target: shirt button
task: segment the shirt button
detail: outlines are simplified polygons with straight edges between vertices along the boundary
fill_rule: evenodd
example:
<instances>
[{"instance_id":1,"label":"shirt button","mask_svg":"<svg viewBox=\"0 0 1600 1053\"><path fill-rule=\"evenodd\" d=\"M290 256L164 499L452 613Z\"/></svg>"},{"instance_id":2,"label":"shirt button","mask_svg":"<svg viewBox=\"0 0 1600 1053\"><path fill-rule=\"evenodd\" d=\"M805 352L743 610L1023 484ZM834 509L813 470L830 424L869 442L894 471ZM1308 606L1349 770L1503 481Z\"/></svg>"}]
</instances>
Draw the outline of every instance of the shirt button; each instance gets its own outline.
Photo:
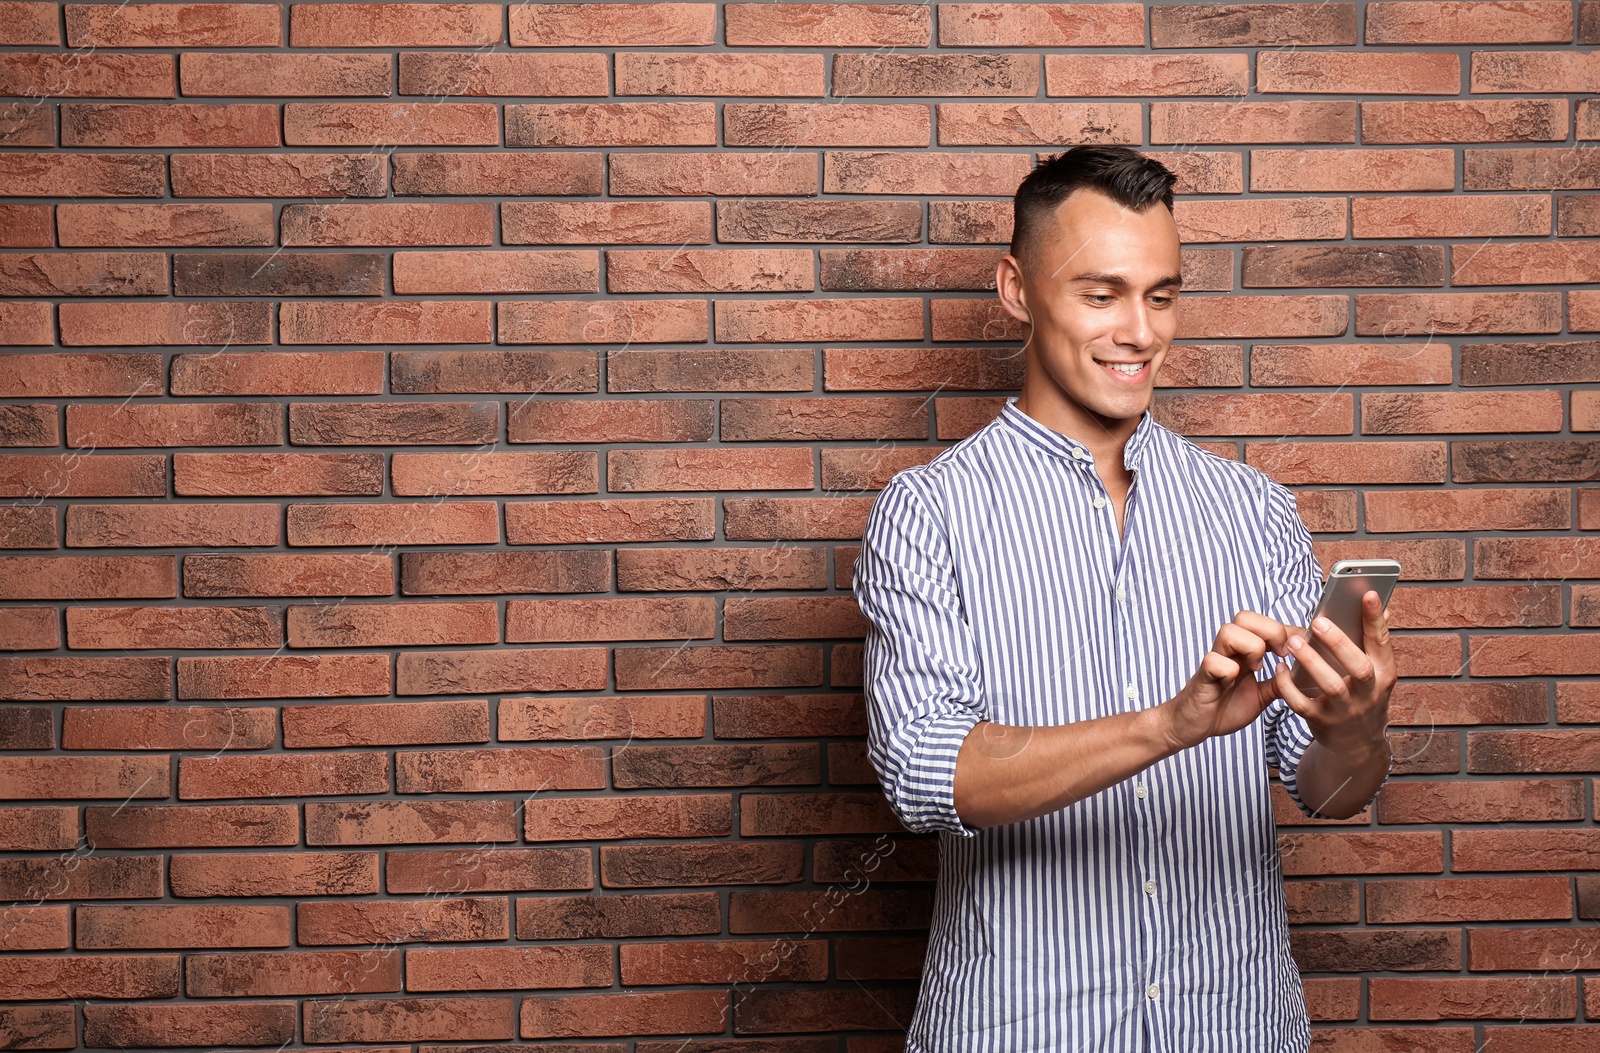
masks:
<instances>
[{"instance_id":1,"label":"shirt button","mask_svg":"<svg viewBox=\"0 0 1600 1053\"><path fill-rule=\"evenodd\" d=\"M1102 496L1098 496L1093 500L1092 504L1095 509L1099 509L1103 507L1108 503L1106 498Z\"/></svg>"},{"instance_id":2,"label":"shirt button","mask_svg":"<svg viewBox=\"0 0 1600 1053\"><path fill-rule=\"evenodd\" d=\"M1125 601L1126 595L1124 586L1119 584L1116 588L1116 597L1119 602Z\"/></svg>"},{"instance_id":3,"label":"shirt button","mask_svg":"<svg viewBox=\"0 0 1600 1053\"><path fill-rule=\"evenodd\" d=\"M1145 882L1143 887L1145 892L1152 895L1156 892L1156 882L1152 879Z\"/></svg>"},{"instance_id":4,"label":"shirt button","mask_svg":"<svg viewBox=\"0 0 1600 1053\"><path fill-rule=\"evenodd\" d=\"M1146 993L1149 998L1154 999L1158 997L1160 992L1158 984L1152 983L1146 988Z\"/></svg>"},{"instance_id":5,"label":"shirt button","mask_svg":"<svg viewBox=\"0 0 1600 1053\"><path fill-rule=\"evenodd\" d=\"M1075 460L1083 460L1087 458L1086 452L1082 448L1074 447L1072 455Z\"/></svg>"},{"instance_id":6,"label":"shirt button","mask_svg":"<svg viewBox=\"0 0 1600 1053\"><path fill-rule=\"evenodd\" d=\"M1147 790L1145 784L1139 782L1135 787L1136 796L1140 799L1145 799L1147 796Z\"/></svg>"},{"instance_id":7,"label":"shirt button","mask_svg":"<svg viewBox=\"0 0 1600 1053\"><path fill-rule=\"evenodd\" d=\"M1131 682L1126 685L1125 693L1128 700L1133 700L1136 696L1136 692L1135 685Z\"/></svg>"}]
</instances>

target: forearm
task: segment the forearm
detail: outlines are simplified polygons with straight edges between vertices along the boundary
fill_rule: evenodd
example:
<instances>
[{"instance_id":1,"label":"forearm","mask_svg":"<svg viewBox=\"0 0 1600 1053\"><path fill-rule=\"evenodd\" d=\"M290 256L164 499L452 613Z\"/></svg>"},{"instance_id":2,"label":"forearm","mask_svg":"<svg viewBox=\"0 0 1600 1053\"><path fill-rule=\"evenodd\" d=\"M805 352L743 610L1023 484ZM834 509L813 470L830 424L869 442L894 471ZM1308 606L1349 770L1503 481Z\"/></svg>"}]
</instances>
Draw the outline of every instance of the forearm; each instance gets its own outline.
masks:
<instances>
[{"instance_id":1,"label":"forearm","mask_svg":"<svg viewBox=\"0 0 1600 1053\"><path fill-rule=\"evenodd\" d=\"M1347 818L1357 813L1370 799L1386 778L1390 761L1390 747L1385 734L1377 741L1362 746L1334 750L1315 740L1306 750L1296 772L1296 785L1302 800L1321 815L1333 819Z\"/></svg>"},{"instance_id":2,"label":"forearm","mask_svg":"<svg viewBox=\"0 0 1600 1053\"><path fill-rule=\"evenodd\" d=\"M1160 728L1156 708L1052 726L1013 726L981 722L967 735L958 754L954 788L955 807L965 824L981 828L1024 821L1066 806L1124 780L1174 752Z\"/></svg>"}]
</instances>

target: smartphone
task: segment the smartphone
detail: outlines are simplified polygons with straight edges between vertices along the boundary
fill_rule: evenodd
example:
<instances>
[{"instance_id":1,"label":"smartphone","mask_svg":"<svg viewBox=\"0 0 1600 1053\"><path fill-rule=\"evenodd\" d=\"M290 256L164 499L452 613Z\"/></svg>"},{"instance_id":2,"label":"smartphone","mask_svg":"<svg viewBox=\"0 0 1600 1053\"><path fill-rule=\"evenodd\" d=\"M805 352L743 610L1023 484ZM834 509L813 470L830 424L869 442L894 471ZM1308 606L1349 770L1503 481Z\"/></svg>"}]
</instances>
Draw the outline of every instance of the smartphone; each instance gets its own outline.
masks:
<instances>
[{"instance_id":1,"label":"smartphone","mask_svg":"<svg viewBox=\"0 0 1600 1053\"><path fill-rule=\"evenodd\" d=\"M1338 560L1331 568L1312 619L1319 615L1327 617L1359 646L1363 646L1364 633L1361 600L1367 590L1378 592L1380 604L1386 607L1390 594L1400 575L1400 563L1391 559ZM1293 670L1292 682L1307 696L1315 698L1322 690L1303 666L1291 659ZM1309 630L1305 638L1331 666L1343 676L1347 671L1330 650Z\"/></svg>"}]
</instances>

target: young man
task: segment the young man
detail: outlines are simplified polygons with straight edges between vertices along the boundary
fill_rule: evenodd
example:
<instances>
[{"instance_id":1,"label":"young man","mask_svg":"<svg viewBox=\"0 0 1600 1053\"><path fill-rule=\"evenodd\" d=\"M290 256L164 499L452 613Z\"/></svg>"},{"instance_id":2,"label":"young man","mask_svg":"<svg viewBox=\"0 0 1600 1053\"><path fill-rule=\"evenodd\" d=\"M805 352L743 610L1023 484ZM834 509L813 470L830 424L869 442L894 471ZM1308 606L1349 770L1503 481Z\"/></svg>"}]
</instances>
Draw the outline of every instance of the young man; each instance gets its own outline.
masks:
<instances>
[{"instance_id":1,"label":"young man","mask_svg":"<svg viewBox=\"0 0 1600 1053\"><path fill-rule=\"evenodd\" d=\"M1024 386L992 422L923 465L897 472L872 506L854 573L854 593L870 624L864 658L870 757L896 816L911 830L940 832L940 866L928 951L906 1053L1304 1053L1311 1037L1298 969L1291 956L1267 770L1276 767L1293 802L1309 816L1349 817L1369 805L1391 766L1385 730L1395 667L1381 606L1369 591L1361 646L1333 627L1313 629L1350 672L1341 677L1303 640L1323 579L1291 492L1255 468L1209 454L1151 419L1152 384L1177 329L1180 252L1169 169L1127 147L1079 146L1037 167L1017 189L1013 242L996 269L1000 304L1026 326ZM1290 655L1313 673L1322 693L1310 699L1292 685Z\"/></svg>"}]
</instances>

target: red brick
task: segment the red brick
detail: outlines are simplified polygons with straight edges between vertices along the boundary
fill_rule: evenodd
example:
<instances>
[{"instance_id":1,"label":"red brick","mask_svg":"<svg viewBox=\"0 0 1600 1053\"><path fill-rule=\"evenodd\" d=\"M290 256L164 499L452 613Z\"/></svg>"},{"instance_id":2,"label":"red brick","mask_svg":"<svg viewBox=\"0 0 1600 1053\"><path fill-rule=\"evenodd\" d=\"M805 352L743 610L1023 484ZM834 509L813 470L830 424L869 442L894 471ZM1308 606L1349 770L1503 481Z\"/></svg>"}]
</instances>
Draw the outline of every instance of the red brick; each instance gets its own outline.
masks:
<instances>
[{"instance_id":1,"label":"red brick","mask_svg":"<svg viewBox=\"0 0 1600 1053\"><path fill-rule=\"evenodd\" d=\"M123 4L66 4L67 45L74 48L181 47L282 47L280 9L277 4L241 3L212 3L204 4L129 3Z\"/></svg>"},{"instance_id":2,"label":"red brick","mask_svg":"<svg viewBox=\"0 0 1600 1053\"><path fill-rule=\"evenodd\" d=\"M607 946L578 945L574 946L490 947L450 949L409 949L406 953L406 989L413 991L511 990L526 988L551 988L607 987L613 983L612 950Z\"/></svg>"},{"instance_id":3,"label":"red brick","mask_svg":"<svg viewBox=\"0 0 1600 1053\"><path fill-rule=\"evenodd\" d=\"M390 790L387 754L355 753L351 754L280 754L253 756L226 756L184 757L180 760L178 796L185 799L362 794L383 794Z\"/></svg>"},{"instance_id":4,"label":"red brick","mask_svg":"<svg viewBox=\"0 0 1600 1053\"><path fill-rule=\"evenodd\" d=\"M39 858L0 860L0 889L12 901L97 899L158 898L163 895L162 855L107 857L61 855L53 858Z\"/></svg>"},{"instance_id":5,"label":"red brick","mask_svg":"<svg viewBox=\"0 0 1600 1053\"><path fill-rule=\"evenodd\" d=\"M551 841L650 838L726 837L732 834L732 797L723 795L632 795L627 798L568 798L524 801L525 837L531 841Z\"/></svg>"},{"instance_id":6,"label":"red brick","mask_svg":"<svg viewBox=\"0 0 1600 1053\"><path fill-rule=\"evenodd\" d=\"M317 1043L376 1043L479 1040L494 1041L515 1037L515 1000L511 998L462 998L336 999L306 1002L305 1039Z\"/></svg>"},{"instance_id":7,"label":"red brick","mask_svg":"<svg viewBox=\"0 0 1600 1053\"><path fill-rule=\"evenodd\" d=\"M286 1002L241 1002L222 1004L91 1005L85 1007L84 1044L88 1046L153 1046L169 1040L170 1036L178 1034L197 1045L276 1045L293 1041L295 1029L295 1004Z\"/></svg>"},{"instance_id":8,"label":"red brick","mask_svg":"<svg viewBox=\"0 0 1600 1053\"><path fill-rule=\"evenodd\" d=\"M236 556L192 556L185 558L184 594L189 597L390 595L393 591L393 558L378 554L295 554L291 555L247 554Z\"/></svg>"},{"instance_id":9,"label":"red brick","mask_svg":"<svg viewBox=\"0 0 1600 1053\"><path fill-rule=\"evenodd\" d=\"M703 96L823 96L825 89L823 56L750 53L724 54L693 54L641 52L618 52L616 56L617 96L666 95Z\"/></svg>"},{"instance_id":10,"label":"red brick","mask_svg":"<svg viewBox=\"0 0 1600 1053\"><path fill-rule=\"evenodd\" d=\"M520 1032L524 1038L718 1032L727 1027L728 997L726 992L672 992L580 995L560 997L525 997L521 1003Z\"/></svg>"},{"instance_id":11,"label":"red brick","mask_svg":"<svg viewBox=\"0 0 1600 1053\"><path fill-rule=\"evenodd\" d=\"M197 51L182 53L178 80L185 97L224 96L242 97L345 96L387 96L392 92L393 60L389 55L261 53L226 53ZM414 56L402 53L402 60Z\"/></svg>"},{"instance_id":12,"label":"red brick","mask_svg":"<svg viewBox=\"0 0 1600 1053\"><path fill-rule=\"evenodd\" d=\"M939 45L943 47L987 46L992 47L1089 47L1142 46L1144 42L1144 8L1139 4L1103 3L1064 6L1046 3L1024 4L946 3L940 5Z\"/></svg>"},{"instance_id":13,"label":"red brick","mask_svg":"<svg viewBox=\"0 0 1600 1053\"><path fill-rule=\"evenodd\" d=\"M834 103L818 104L796 103L727 103L723 108L723 141L730 146L928 146L931 142L931 115L928 105Z\"/></svg>"},{"instance_id":14,"label":"red brick","mask_svg":"<svg viewBox=\"0 0 1600 1053\"><path fill-rule=\"evenodd\" d=\"M132 197L160 196L163 192L165 162L161 157L136 154L58 154L17 152L0 155L0 177L11 196L87 196Z\"/></svg>"},{"instance_id":15,"label":"red brick","mask_svg":"<svg viewBox=\"0 0 1600 1053\"><path fill-rule=\"evenodd\" d=\"M1489 731L1468 733L1469 772L1586 772L1596 767L1595 757L1600 755L1600 732L1588 732L1568 729L1555 731Z\"/></svg>"},{"instance_id":16,"label":"red brick","mask_svg":"<svg viewBox=\"0 0 1600 1053\"><path fill-rule=\"evenodd\" d=\"M593 451L561 451L557 452L511 452L471 454L395 454L393 461L393 483L395 495L499 494L595 493L598 489L598 458ZM526 544L510 534L508 519L508 541Z\"/></svg>"},{"instance_id":17,"label":"red brick","mask_svg":"<svg viewBox=\"0 0 1600 1053\"><path fill-rule=\"evenodd\" d=\"M169 246L263 246L275 243L272 204L231 203L155 204L114 203L110 204L61 204L55 208L62 246L117 246L130 245Z\"/></svg>"},{"instance_id":18,"label":"red brick","mask_svg":"<svg viewBox=\"0 0 1600 1053\"><path fill-rule=\"evenodd\" d=\"M484 850L423 850L387 853L385 886L390 893L489 891L528 891L566 889L589 889L594 887L590 848L512 848L493 846Z\"/></svg>"},{"instance_id":19,"label":"red brick","mask_svg":"<svg viewBox=\"0 0 1600 1053\"><path fill-rule=\"evenodd\" d=\"M596 642L629 640L706 639L714 638L716 623L714 603L707 599L660 598L585 600L510 601L507 606L506 642Z\"/></svg>"},{"instance_id":20,"label":"red brick","mask_svg":"<svg viewBox=\"0 0 1600 1053\"><path fill-rule=\"evenodd\" d=\"M271 947L288 947L291 941L290 910L286 905L153 905L143 906L84 905L76 909L77 947L85 949L167 949Z\"/></svg>"},{"instance_id":21,"label":"red brick","mask_svg":"<svg viewBox=\"0 0 1600 1053\"><path fill-rule=\"evenodd\" d=\"M545 146L665 146L714 145L717 141L716 104L709 102L629 102L617 103L506 104L505 109L506 145L516 147Z\"/></svg>"},{"instance_id":22,"label":"red brick","mask_svg":"<svg viewBox=\"0 0 1600 1053\"><path fill-rule=\"evenodd\" d=\"M1251 149L1251 191L1316 193L1321 192L1388 192L1456 189L1454 151L1445 149L1388 150L1330 149L1307 151L1288 149Z\"/></svg>"},{"instance_id":23,"label":"red brick","mask_svg":"<svg viewBox=\"0 0 1600 1053\"><path fill-rule=\"evenodd\" d=\"M178 955L124 955L26 956L7 955L0 959L0 982L10 999L171 998L178 994Z\"/></svg>"},{"instance_id":24,"label":"red brick","mask_svg":"<svg viewBox=\"0 0 1600 1053\"><path fill-rule=\"evenodd\" d=\"M502 700L498 708L498 736L502 741L679 738L700 738L705 732L705 696L688 695L629 698L592 697Z\"/></svg>"},{"instance_id":25,"label":"red brick","mask_svg":"<svg viewBox=\"0 0 1600 1053\"><path fill-rule=\"evenodd\" d=\"M1443 482L1445 473L1445 443L1417 441L1356 442L1303 442L1246 443L1246 461L1284 484Z\"/></svg>"},{"instance_id":26,"label":"red brick","mask_svg":"<svg viewBox=\"0 0 1600 1053\"><path fill-rule=\"evenodd\" d=\"M1593 870L1600 859L1600 843L1593 828L1553 830L1519 829L1460 829L1452 831L1451 866L1453 871L1544 871Z\"/></svg>"},{"instance_id":27,"label":"red brick","mask_svg":"<svg viewBox=\"0 0 1600 1053\"><path fill-rule=\"evenodd\" d=\"M772 3L731 3L724 5L726 43L731 46L834 47L926 47L931 41L931 8L926 4Z\"/></svg>"},{"instance_id":28,"label":"red brick","mask_svg":"<svg viewBox=\"0 0 1600 1053\"><path fill-rule=\"evenodd\" d=\"M1454 53L1428 52L1326 52L1264 49L1257 53L1257 90L1261 93L1321 93L1354 94L1456 95L1459 91L1462 58Z\"/></svg>"},{"instance_id":29,"label":"red brick","mask_svg":"<svg viewBox=\"0 0 1600 1053\"><path fill-rule=\"evenodd\" d=\"M301 902L296 905L296 931L300 945L359 944L380 944L419 941L505 940L508 936L507 905L504 897L476 897L456 895L446 899L416 900Z\"/></svg>"},{"instance_id":30,"label":"red brick","mask_svg":"<svg viewBox=\"0 0 1600 1053\"><path fill-rule=\"evenodd\" d=\"M173 456L174 492L184 496L253 495L289 496L382 493L384 455L359 453L293 454L242 454L238 453L196 454L177 453Z\"/></svg>"},{"instance_id":31,"label":"red brick","mask_svg":"<svg viewBox=\"0 0 1600 1053\"><path fill-rule=\"evenodd\" d=\"M1521 0L1509 8L1465 0L1444 0L1435 3L1379 2L1368 4L1365 41L1367 45L1416 44L1457 44L1564 43L1573 41L1572 9L1569 4L1550 0Z\"/></svg>"},{"instance_id":32,"label":"red brick","mask_svg":"<svg viewBox=\"0 0 1600 1053\"><path fill-rule=\"evenodd\" d=\"M1365 495L1366 523L1369 530L1379 532L1486 530L1566 530L1571 528L1570 491L1557 488L1531 488L1497 489L1479 487L1470 490L1416 491L1396 490L1370 491Z\"/></svg>"},{"instance_id":33,"label":"red brick","mask_svg":"<svg viewBox=\"0 0 1600 1053\"><path fill-rule=\"evenodd\" d=\"M284 107L284 141L290 146L351 146L392 145L415 146L460 145L499 145L499 109L494 103L408 102L394 103L287 103Z\"/></svg>"},{"instance_id":34,"label":"red brick","mask_svg":"<svg viewBox=\"0 0 1600 1053\"><path fill-rule=\"evenodd\" d=\"M610 193L631 196L709 195L734 197L815 195L819 191L815 158L793 151L768 151L756 153L615 153L610 158Z\"/></svg>"},{"instance_id":35,"label":"red brick","mask_svg":"<svg viewBox=\"0 0 1600 1053\"><path fill-rule=\"evenodd\" d=\"M285 747L302 748L487 742L488 738L488 703L480 700L359 704L332 706L324 704L282 706Z\"/></svg>"},{"instance_id":36,"label":"red brick","mask_svg":"<svg viewBox=\"0 0 1600 1053\"><path fill-rule=\"evenodd\" d=\"M1199 101L1151 102L1150 139L1152 144L1283 142L1287 143L1355 143L1356 102L1344 100L1232 101L1221 102Z\"/></svg>"},{"instance_id":37,"label":"red brick","mask_svg":"<svg viewBox=\"0 0 1600 1053\"><path fill-rule=\"evenodd\" d=\"M925 55L847 52L833 56L832 85L834 97L869 96L1036 96L1039 84L1038 59L1028 54Z\"/></svg>"},{"instance_id":38,"label":"red brick","mask_svg":"<svg viewBox=\"0 0 1600 1053\"><path fill-rule=\"evenodd\" d=\"M1315 832L1279 834L1285 876L1337 874L1439 873L1443 871L1443 836L1436 832L1372 833L1319 831Z\"/></svg>"},{"instance_id":39,"label":"red brick","mask_svg":"<svg viewBox=\"0 0 1600 1053\"><path fill-rule=\"evenodd\" d=\"M67 906L22 906L14 905L0 912L0 947L9 952L55 950L65 950L71 946L70 921Z\"/></svg>"},{"instance_id":40,"label":"red brick","mask_svg":"<svg viewBox=\"0 0 1600 1053\"><path fill-rule=\"evenodd\" d=\"M998 154L852 151L848 152L829 151L824 153L823 190L830 193L859 194L1011 195L1032 167L1028 156L1011 153Z\"/></svg>"},{"instance_id":41,"label":"red brick","mask_svg":"<svg viewBox=\"0 0 1600 1053\"><path fill-rule=\"evenodd\" d=\"M379 654L340 654L336 655L285 655L229 656L178 658L178 684L179 698L270 698L300 695L323 697L389 694L391 687L387 656Z\"/></svg>"},{"instance_id":42,"label":"red brick","mask_svg":"<svg viewBox=\"0 0 1600 1053\"><path fill-rule=\"evenodd\" d=\"M1548 720L1547 690L1540 683L1512 682L1484 682L1438 683L1416 682L1397 684L1390 701L1390 724L1396 726L1403 725L1433 727L1445 725L1514 724L1545 724Z\"/></svg>"},{"instance_id":43,"label":"red brick","mask_svg":"<svg viewBox=\"0 0 1600 1053\"><path fill-rule=\"evenodd\" d=\"M170 795L170 758L166 756L0 756L0 798L19 800L78 798L164 798ZM25 696L31 698L48 697L38 693ZM0 683L9 678L0 673ZM10 698L25 697L18 694L9 694Z\"/></svg>"},{"instance_id":44,"label":"red brick","mask_svg":"<svg viewBox=\"0 0 1600 1053\"><path fill-rule=\"evenodd\" d=\"M510 7L510 43L516 47L564 47L699 46L715 44L716 5L711 3L526 3Z\"/></svg>"},{"instance_id":45,"label":"red brick","mask_svg":"<svg viewBox=\"0 0 1600 1053\"><path fill-rule=\"evenodd\" d=\"M530 748L464 750L404 751L397 754L396 787L400 793L464 792L494 792L510 790L565 789L598 789L604 787L604 757L601 749L585 747L555 748Z\"/></svg>"},{"instance_id":46,"label":"red brick","mask_svg":"<svg viewBox=\"0 0 1600 1053\"><path fill-rule=\"evenodd\" d=\"M491 341L490 303L470 301L388 301L380 304L352 303L284 302L279 310L279 339L284 344L328 343L486 343Z\"/></svg>"},{"instance_id":47,"label":"red brick","mask_svg":"<svg viewBox=\"0 0 1600 1053\"><path fill-rule=\"evenodd\" d=\"M299 852L234 854L216 853L173 855L170 877L172 895L183 897L360 895L378 892L378 854L362 852Z\"/></svg>"},{"instance_id":48,"label":"red brick","mask_svg":"<svg viewBox=\"0 0 1600 1053\"><path fill-rule=\"evenodd\" d=\"M1369 1017L1374 1020L1500 1019L1571 1019L1576 1017L1577 993L1575 978L1404 978L1376 977L1369 980Z\"/></svg>"},{"instance_id":49,"label":"red brick","mask_svg":"<svg viewBox=\"0 0 1600 1053\"><path fill-rule=\"evenodd\" d=\"M1456 198L1385 196L1351 198L1353 235L1358 238L1433 237L1479 237L1540 235L1549 231L1551 211L1549 198L1532 195L1473 195Z\"/></svg>"},{"instance_id":50,"label":"red brick","mask_svg":"<svg viewBox=\"0 0 1600 1053\"><path fill-rule=\"evenodd\" d=\"M176 559L170 556L0 556L0 599L84 599L176 598ZM106 666L102 671L109 674L111 667Z\"/></svg>"},{"instance_id":51,"label":"red brick","mask_svg":"<svg viewBox=\"0 0 1600 1053\"><path fill-rule=\"evenodd\" d=\"M28 703L32 701L69 701L73 699L115 701L171 698L171 675L174 669L170 658L59 658L40 655L17 658L0 658L0 697Z\"/></svg>"},{"instance_id":52,"label":"red brick","mask_svg":"<svg viewBox=\"0 0 1600 1053\"><path fill-rule=\"evenodd\" d=\"M606 251L607 290L614 293L811 291L815 284L811 249L718 250L678 248L659 250Z\"/></svg>"},{"instance_id":53,"label":"red brick","mask_svg":"<svg viewBox=\"0 0 1600 1053\"><path fill-rule=\"evenodd\" d=\"M590 202L529 202L507 201L500 205L505 244L702 244L711 242L711 206L709 202L598 201Z\"/></svg>"},{"instance_id":54,"label":"red brick","mask_svg":"<svg viewBox=\"0 0 1600 1053\"><path fill-rule=\"evenodd\" d=\"M362 951L266 952L188 955L185 962L185 992L196 997L231 997L374 993L401 990L401 952L396 948L381 947Z\"/></svg>"},{"instance_id":55,"label":"red brick","mask_svg":"<svg viewBox=\"0 0 1600 1053\"><path fill-rule=\"evenodd\" d=\"M276 740L276 709L213 706L119 707L67 707L63 713L62 749L124 750L128 749L181 750L259 749L272 746Z\"/></svg>"},{"instance_id":56,"label":"red brick","mask_svg":"<svg viewBox=\"0 0 1600 1053\"><path fill-rule=\"evenodd\" d=\"M1540 635L1478 635L1471 638L1471 676L1531 675L1554 676L1568 676L1600 671L1600 633L1567 633L1561 647L1551 647L1549 639Z\"/></svg>"},{"instance_id":57,"label":"red brick","mask_svg":"<svg viewBox=\"0 0 1600 1053\"><path fill-rule=\"evenodd\" d=\"M544 691L597 690L605 685L606 648L575 648L510 650L495 652L405 652L398 658L397 695L440 693L445 694Z\"/></svg>"},{"instance_id":58,"label":"red brick","mask_svg":"<svg viewBox=\"0 0 1600 1053\"><path fill-rule=\"evenodd\" d=\"M692 983L707 984L737 984L790 981L819 981L827 979L827 945L822 940L805 940L794 945L781 948L769 940L693 940L659 943L631 943L622 945L620 952L621 982L628 986Z\"/></svg>"},{"instance_id":59,"label":"red brick","mask_svg":"<svg viewBox=\"0 0 1600 1053\"><path fill-rule=\"evenodd\" d=\"M79 843L77 806L63 807L26 805L14 807L0 807L0 818L4 818L4 825L0 827L0 847L10 851L72 851ZM0 871L0 881L10 880Z\"/></svg>"},{"instance_id":60,"label":"red brick","mask_svg":"<svg viewBox=\"0 0 1600 1053\"><path fill-rule=\"evenodd\" d=\"M518 939L583 938L709 934L720 932L720 906L716 892L673 894L610 894L599 896L549 896L519 899L516 906Z\"/></svg>"},{"instance_id":61,"label":"red brick","mask_svg":"<svg viewBox=\"0 0 1600 1053\"><path fill-rule=\"evenodd\" d=\"M922 300L908 298L888 299L878 298L814 299L722 300L716 304L716 340L730 342L913 340L923 338Z\"/></svg>"},{"instance_id":62,"label":"red brick","mask_svg":"<svg viewBox=\"0 0 1600 1053\"><path fill-rule=\"evenodd\" d=\"M402 95L433 96L436 101L458 96L606 96L609 92L608 64L605 55L592 53L510 54L475 50L471 52L401 52L399 56L399 90ZM521 7L510 9L514 25Z\"/></svg>"},{"instance_id":63,"label":"red brick","mask_svg":"<svg viewBox=\"0 0 1600 1053\"><path fill-rule=\"evenodd\" d=\"M23 45L40 45L59 46L62 42L59 18L59 5L45 2L7 2L0 5L0 43L10 46Z\"/></svg>"},{"instance_id":64,"label":"red brick","mask_svg":"<svg viewBox=\"0 0 1600 1053\"><path fill-rule=\"evenodd\" d=\"M300 48L375 47L420 47L485 46L501 43L501 6L494 4L451 3L425 5L412 3L296 3L290 5L290 46Z\"/></svg>"},{"instance_id":65,"label":"red brick","mask_svg":"<svg viewBox=\"0 0 1600 1053\"><path fill-rule=\"evenodd\" d=\"M674 648L637 646L616 650L616 681L619 689L685 690L690 689L788 687L819 686L822 681L821 649L813 645L704 645Z\"/></svg>"},{"instance_id":66,"label":"red brick","mask_svg":"<svg viewBox=\"0 0 1600 1053\"><path fill-rule=\"evenodd\" d=\"M1592 52L1565 52L1553 49L1523 51L1503 50L1473 52L1472 57L1469 90L1474 93L1519 92L1569 92L1574 94L1592 91L1600 66Z\"/></svg>"},{"instance_id":67,"label":"red brick","mask_svg":"<svg viewBox=\"0 0 1600 1053\"><path fill-rule=\"evenodd\" d=\"M589 195L601 192L603 163L601 155L593 153L562 153L488 151L448 153L410 152L393 155L393 187L395 195ZM381 190L370 196L383 196Z\"/></svg>"},{"instance_id":68,"label":"red brick","mask_svg":"<svg viewBox=\"0 0 1600 1053\"><path fill-rule=\"evenodd\" d=\"M1362 142L1367 143L1435 143L1564 140L1569 133L1566 100L1531 100L1498 100L1367 102L1361 104Z\"/></svg>"},{"instance_id":69,"label":"red brick","mask_svg":"<svg viewBox=\"0 0 1600 1053\"><path fill-rule=\"evenodd\" d=\"M281 145L277 105L248 103L216 105L190 103L154 104L70 103L61 105L61 145L66 146L101 147L268 147Z\"/></svg>"},{"instance_id":70,"label":"red brick","mask_svg":"<svg viewBox=\"0 0 1600 1053\"><path fill-rule=\"evenodd\" d=\"M633 300L611 299L602 301L511 301L500 304L497 339L501 343L573 343L700 342L708 339L708 304L701 300Z\"/></svg>"},{"instance_id":71,"label":"red brick","mask_svg":"<svg viewBox=\"0 0 1600 1053\"><path fill-rule=\"evenodd\" d=\"M259 154L174 154L171 163L172 194L176 197L384 197L387 191L388 173L385 157L373 154L299 153L275 152ZM400 192L399 169L397 165L396 192Z\"/></svg>"},{"instance_id":72,"label":"red brick","mask_svg":"<svg viewBox=\"0 0 1600 1053\"><path fill-rule=\"evenodd\" d=\"M168 346L262 344L271 343L271 305L262 301L218 303L175 302L98 304L94 303L62 303L59 312L62 343L72 345L164 345Z\"/></svg>"},{"instance_id":73,"label":"red brick","mask_svg":"<svg viewBox=\"0 0 1600 1053\"><path fill-rule=\"evenodd\" d=\"M383 845L452 842L486 843L516 841L515 801L505 800L404 801L306 803L306 845Z\"/></svg>"},{"instance_id":74,"label":"red brick","mask_svg":"<svg viewBox=\"0 0 1600 1053\"><path fill-rule=\"evenodd\" d=\"M1469 968L1475 970L1504 970L1569 971L1594 968L1600 961L1600 950L1594 927L1584 929L1548 928L1504 929L1486 928L1470 933Z\"/></svg>"}]
</instances>

